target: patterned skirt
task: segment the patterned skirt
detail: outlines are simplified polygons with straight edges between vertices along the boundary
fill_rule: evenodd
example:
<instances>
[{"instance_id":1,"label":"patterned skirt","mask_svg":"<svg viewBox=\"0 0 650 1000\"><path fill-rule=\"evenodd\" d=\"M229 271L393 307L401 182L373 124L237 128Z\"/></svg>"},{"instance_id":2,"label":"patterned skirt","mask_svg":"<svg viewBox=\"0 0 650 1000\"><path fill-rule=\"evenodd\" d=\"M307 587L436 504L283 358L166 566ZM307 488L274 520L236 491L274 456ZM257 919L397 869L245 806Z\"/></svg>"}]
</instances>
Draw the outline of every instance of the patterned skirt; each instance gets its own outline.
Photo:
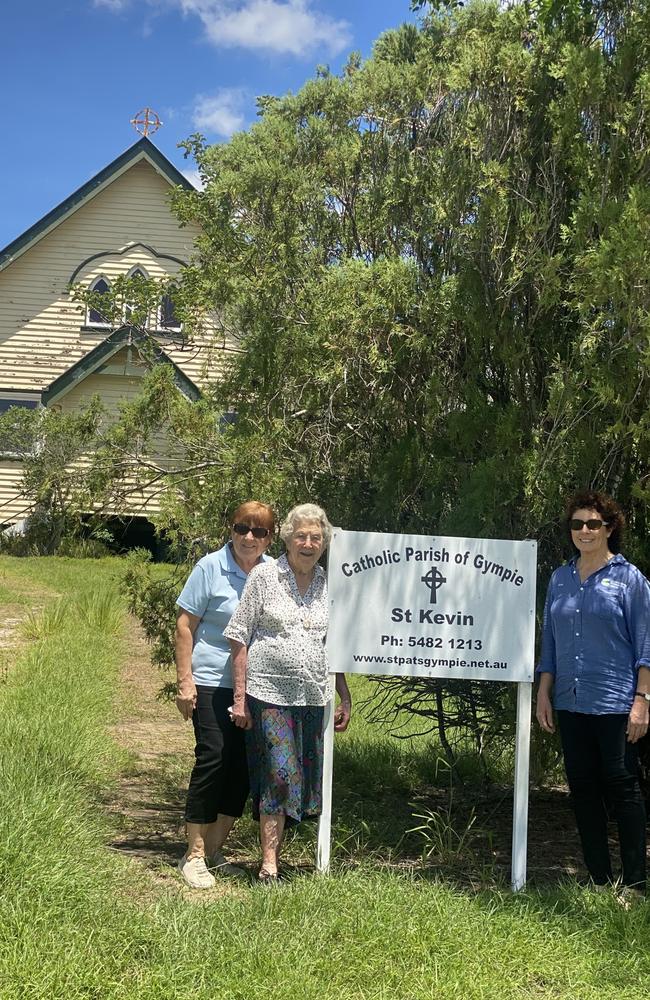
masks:
<instances>
[{"instance_id":1,"label":"patterned skirt","mask_svg":"<svg viewBox=\"0 0 650 1000\"><path fill-rule=\"evenodd\" d=\"M269 704L249 696L247 700L253 723L252 729L246 733L251 792L254 819L259 820L260 812L266 814L285 814L287 825L297 824L302 820L320 815L322 807L323 733L324 708L320 706L285 706Z\"/></svg>"}]
</instances>

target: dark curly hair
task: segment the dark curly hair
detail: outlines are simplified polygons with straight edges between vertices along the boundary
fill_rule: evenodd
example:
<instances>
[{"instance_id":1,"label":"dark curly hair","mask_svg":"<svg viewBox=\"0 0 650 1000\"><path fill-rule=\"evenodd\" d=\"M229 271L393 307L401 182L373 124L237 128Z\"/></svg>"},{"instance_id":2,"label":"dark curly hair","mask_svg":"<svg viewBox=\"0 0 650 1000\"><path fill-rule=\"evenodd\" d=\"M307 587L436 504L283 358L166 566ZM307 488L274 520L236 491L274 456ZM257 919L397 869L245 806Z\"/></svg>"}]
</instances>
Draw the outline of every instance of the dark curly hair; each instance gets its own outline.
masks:
<instances>
[{"instance_id":1,"label":"dark curly hair","mask_svg":"<svg viewBox=\"0 0 650 1000\"><path fill-rule=\"evenodd\" d=\"M621 552L625 522L625 516L619 504L610 496L602 492L585 488L573 494L567 502L565 519L570 540L573 545L569 523L578 509L595 510L601 515L604 521L612 530L608 540L608 546L611 552L615 554Z\"/></svg>"}]
</instances>

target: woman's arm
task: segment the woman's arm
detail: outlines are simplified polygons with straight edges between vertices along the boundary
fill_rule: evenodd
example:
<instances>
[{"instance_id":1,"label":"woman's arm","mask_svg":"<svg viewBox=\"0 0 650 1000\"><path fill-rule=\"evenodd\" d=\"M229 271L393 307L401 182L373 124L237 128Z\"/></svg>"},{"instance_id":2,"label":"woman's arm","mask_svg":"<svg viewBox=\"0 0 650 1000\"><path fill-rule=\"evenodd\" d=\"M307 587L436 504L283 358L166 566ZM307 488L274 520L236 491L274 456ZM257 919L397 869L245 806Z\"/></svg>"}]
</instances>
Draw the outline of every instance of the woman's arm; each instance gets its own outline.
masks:
<instances>
[{"instance_id":1,"label":"woman's arm","mask_svg":"<svg viewBox=\"0 0 650 1000\"><path fill-rule=\"evenodd\" d=\"M334 714L334 728L338 733L346 730L350 721L351 709L351 697L345 675L346 674L340 673L335 674L336 691L340 699Z\"/></svg>"},{"instance_id":2,"label":"woman's arm","mask_svg":"<svg viewBox=\"0 0 650 1000\"><path fill-rule=\"evenodd\" d=\"M233 682L233 704L231 716L234 724L241 728L248 729L252 728L252 719L246 703L246 693L248 658L248 647L252 640L264 603L265 586L264 581L256 571L257 567L251 573L245 585L239 604L225 629L223 634L230 641Z\"/></svg>"},{"instance_id":3,"label":"woman's arm","mask_svg":"<svg viewBox=\"0 0 650 1000\"><path fill-rule=\"evenodd\" d=\"M650 693L650 624L650 586L647 580L636 567L631 567L633 576L625 592L624 605L624 612L637 666L637 678L635 692ZM628 718L627 735L628 742L635 743L647 733L650 713L648 701L635 695Z\"/></svg>"},{"instance_id":4,"label":"woman's arm","mask_svg":"<svg viewBox=\"0 0 650 1000\"><path fill-rule=\"evenodd\" d=\"M627 729L627 738L629 742L634 743L647 734L650 715L650 703L644 698L635 696L629 715ZM650 693L650 669L640 665L638 672L636 692L645 693Z\"/></svg>"},{"instance_id":5,"label":"woman's arm","mask_svg":"<svg viewBox=\"0 0 650 1000\"><path fill-rule=\"evenodd\" d=\"M551 615L552 594L554 574L549 582L545 601L542 630L542 637L540 661L537 670L539 681L536 705L536 717L539 724L544 731L553 734L555 730L551 697L556 669L556 660L555 639Z\"/></svg>"},{"instance_id":6,"label":"woman's arm","mask_svg":"<svg viewBox=\"0 0 650 1000\"><path fill-rule=\"evenodd\" d=\"M233 684L233 704L231 715L233 723L240 728L247 729L252 728L252 719L246 701L247 649L246 645L230 638Z\"/></svg>"},{"instance_id":7,"label":"woman's arm","mask_svg":"<svg viewBox=\"0 0 650 1000\"><path fill-rule=\"evenodd\" d=\"M181 608L177 614L175 634L175 659L177 675L177 688L176 705L185 720L191 719L196 703L196 688L192 675L192 664L193 636L200 621L199 617L188 612Z\"/></svg>"}]
</instances>

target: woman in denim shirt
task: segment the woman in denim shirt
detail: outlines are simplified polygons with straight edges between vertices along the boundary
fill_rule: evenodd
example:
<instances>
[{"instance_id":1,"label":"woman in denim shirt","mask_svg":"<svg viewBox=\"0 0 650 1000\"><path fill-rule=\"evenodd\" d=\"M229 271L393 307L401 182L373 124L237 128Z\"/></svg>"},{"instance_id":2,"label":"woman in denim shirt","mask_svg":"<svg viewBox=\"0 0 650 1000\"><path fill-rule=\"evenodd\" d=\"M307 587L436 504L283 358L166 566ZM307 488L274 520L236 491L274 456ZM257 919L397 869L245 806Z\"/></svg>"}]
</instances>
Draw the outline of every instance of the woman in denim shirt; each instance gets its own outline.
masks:
<instances>
[{"instance_id":1,"label":"woman in denim shirt","mask_svg":"<svg viewBox=\"0 0 650 1000\"><path fill-rule=\"evenodd\" d=\"M650 691L650 586L641 572L620 554L624 516L616 501L602 493L589 490L576 493L568 503L566 521L576 555L552 574L545 603L536 715L541 728L549 733L554 733L553 706L557 714L566 771L587 870L596 886L605 886L614 882L608 846L606 802L613 810L618 824L624 896L646 893L646 814L640 788L637 742L648 730Z\"/></svg>"}]
</instances>

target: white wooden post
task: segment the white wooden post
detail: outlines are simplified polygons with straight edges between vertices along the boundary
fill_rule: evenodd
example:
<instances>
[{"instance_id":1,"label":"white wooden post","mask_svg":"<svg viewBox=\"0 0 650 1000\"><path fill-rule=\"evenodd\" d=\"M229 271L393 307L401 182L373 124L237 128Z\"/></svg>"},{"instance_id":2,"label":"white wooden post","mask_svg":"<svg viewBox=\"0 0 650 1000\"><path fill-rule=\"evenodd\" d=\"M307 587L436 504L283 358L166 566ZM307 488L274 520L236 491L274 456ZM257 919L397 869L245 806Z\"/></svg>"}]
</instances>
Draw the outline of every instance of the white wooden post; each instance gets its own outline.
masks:
<instances>
[{"instance_id":1,"label":"white wooden post","mask_svg":"<svg viewBox=\"0 0 650 1000\"><path fill-rule=\"evenodd\" d=\"M333 776L334 724L335 696L334 692L332 698L325 708L324 719L324 749L322 795L322 810L319 820L316 859L316 867L319 872L325 873L329 870L331 846L332 792Z\"/></svg>"},{"instance_id":2,"label":"white wooden post","mask_svg":"<svg viewBox=\"0 0 650 1000\"><path fill-rule=\"evenodd\" d=\"M532 695L532 682L518 682L517 689L516 737L514 789L511 885L514 893L526 886L528 816L529 778L530 735Z\"/></svg>"}]
</instances>

